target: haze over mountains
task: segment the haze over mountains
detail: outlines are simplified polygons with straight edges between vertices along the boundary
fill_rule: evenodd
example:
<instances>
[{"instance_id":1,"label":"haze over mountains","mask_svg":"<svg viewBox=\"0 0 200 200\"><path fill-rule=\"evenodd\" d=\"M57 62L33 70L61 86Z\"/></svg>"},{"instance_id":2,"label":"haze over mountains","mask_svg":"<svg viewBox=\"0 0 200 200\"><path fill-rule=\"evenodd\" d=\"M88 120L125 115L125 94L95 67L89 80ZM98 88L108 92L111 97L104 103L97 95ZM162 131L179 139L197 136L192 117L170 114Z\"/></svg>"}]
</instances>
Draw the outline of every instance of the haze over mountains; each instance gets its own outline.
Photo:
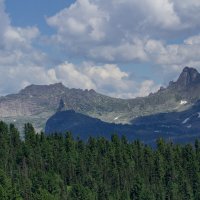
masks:
<instances>
[{"instance_id":1,"label":"haze over mountains","mask_svg":"<svg viewBox=\"0 0 200 200\"><path fill-rule=\"evenodd\" d=\"M31 85L22 90L18 93L5 96L0 98L0 119L7 122L15 123L18 127L27 122L31 122L38 131L44 129L46 121L57 112L71 110L93 118L96 118L108 123L125 124L131 124L136 118L153 115L160 113L178 112L186 110L195 104L200 98L200 75L197 70L193 68L185 67L176 82L170 82L168 88L162 88L157 92L146 97L140 97L133 99L122 99L109 97L98 93L93 90L70 89L66 87L61 83L49 85Z\"/></svg>"}]
</instances>

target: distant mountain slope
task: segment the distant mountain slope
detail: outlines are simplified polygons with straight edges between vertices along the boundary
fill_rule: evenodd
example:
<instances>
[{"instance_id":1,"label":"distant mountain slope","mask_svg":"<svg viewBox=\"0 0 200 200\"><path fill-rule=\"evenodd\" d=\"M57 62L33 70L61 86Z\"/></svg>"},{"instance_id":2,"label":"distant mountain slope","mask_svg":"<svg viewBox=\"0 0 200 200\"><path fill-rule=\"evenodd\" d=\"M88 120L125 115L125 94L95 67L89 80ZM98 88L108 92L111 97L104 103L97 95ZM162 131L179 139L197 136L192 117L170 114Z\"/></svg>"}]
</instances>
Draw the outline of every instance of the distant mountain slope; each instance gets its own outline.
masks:
<instances>
[{"instance_id":1,"label":"distant mountain slope","mask_svg":"<svg viewBox=\"0 0 200 200\"><path fill-rule=\"evenodd\" d=\"M87 140L90 136L95 137L104 137L108 139L110 139L110 138L112 134L116 134L121 137L122 135L126 136L128 140L134 140L139 139L144 142L148 143L152 143L155 139L153 135L152 134L148 134L146 135L137 131L141 129L141 127L139 127L127 124L125 125L121 124L117 124L104 122L98 119L87 116L80 113L78 113L72 110L67 110L69 111L64 111L58 112L51 117L46 123L45 132L47 135L55 133L63 133L63 134L69 131L73 134L74 138L78 137L84 140Z\"/></svg>"},{"instance_id":2,"label":"distant mountain slope","mask_svg":"<svg viewBox=\"0 0 200 200\"><path fill-rule=\"evenodd\" d=\"M146 97L142 97L133 99L122 99L109 97L98 93L93 90L70 89L64 86L60 83L46 86L44 85L31 85L22 90L17 94L10 95L0 98L0 119L9 122L15 122L18 126L27 122L31 122L38 130L44 127L46 120L57 111L73 110L80 113L96 118L100 119L103 121L111 123L124 123L122 124L130 123L135 118L142 116L146 116L162 112L181 111L186 109L193 105L200 97L200 75L196 69L186 67L176 82L171 82L167 88L162 88L157 92Z\"/></svg>"},{"instance_id":3,"label":"distant mountain slope","mask_svg":"<svg viewBox=\"0 0 200 200\"><path fill-rule=\"evenodd\" d=\"M73 133L75 137L79 135L82 139L86 139L90 136L103 136L110 139L110 135L115 133L116 131L120 134L121 133L128 127L130 127L130 129L127 129L126 132L131 130L131 125L123 125L108 123L102 121L98 119L87 116L80 113L76 113L75 111L71 110L67 111L58 112L49 119L46 124L45 132L46 134L50 134L55 132L62 133L68 131L72 132Z\"/></svg>"},{"instance_id":4,"label":"distant mountain slope","mask_svg":"<svg viewBox=\"0 0 200 200\"><path fill-rule=\"evenodd\" d=\"M193 142L195 139L200 138L200 100L196 104L189 109L181 112L177 112L163 113L158 114L149 116L140 117L133 120L131 125L126 125L110 123L103 122L98 119L92 118L76 112L72 111L66 111L58 112L54 115L47 121L45 130L46 134L50 134L55 132L59 133L63 133L67 131L71 131L75 137L78 136L82 139L86 139L90 136L96 137L99 136L103 136L110 139L110 135L116 133L120 136L125 135L128 140L140 139L143 142L152 144L160 137L179 143Z\"/></svg>"},{"instance_id":5,"label":"distant mountain slope","mask_svg":"<svg viewBox=\"0 0 200 200\"><path fill-rule=\"evenodd\" d=\"M62 93L69 90L61 84L52 84L54 85L44 86L31 85L22 90L18 94L14 94L3 97L0 98L0 119L7 122L12 122L18 125L18 127L27 122L33 123L37 130L42 128L40 127L44 127L45 122L48 118L50 116L54 114L59 103Z\"/></svg>"},{"instance_id":6,"label":"distant mountain slope","mask_svg":"<svg viewBox=\"0 0 200 200\"><path fill-rule=\"evenodd\" d=\"M196 139L200 137L200 101L196 102L191 108L181 112L160 113L158 114L148 116L140 117L136 119L133 120L132 123L134 126L143 127L143 134L153 133L154 134L162 135L162 137L166 138L167 136L170 140L181 143L192 142Z\"/></svg>"}]
</instances>

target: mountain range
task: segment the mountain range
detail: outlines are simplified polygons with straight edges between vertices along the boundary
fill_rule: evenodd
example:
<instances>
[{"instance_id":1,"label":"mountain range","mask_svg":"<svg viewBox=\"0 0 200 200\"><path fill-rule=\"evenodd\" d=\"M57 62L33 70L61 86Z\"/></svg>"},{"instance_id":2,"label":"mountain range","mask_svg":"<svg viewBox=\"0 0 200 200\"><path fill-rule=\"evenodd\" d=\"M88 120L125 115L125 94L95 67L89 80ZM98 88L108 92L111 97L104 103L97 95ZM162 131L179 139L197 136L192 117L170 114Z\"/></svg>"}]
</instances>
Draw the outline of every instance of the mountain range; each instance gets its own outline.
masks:
<instances>
[{"instance_id":1,"label":"mountain range","mask_svg":"<svg viewBox=\"0 0 200 200\"><path fill-rule=\"evenodd\" d=\"M31 85L22 90L18 93L5 96L0 98L0 119L6 122L15 124L22 129L22 123L31 122L38 131L46 129L47 132L51 132L49 121L56 120L56 117L63 116L64 124L68 124L72 121L68 116L76 115L75 122L79 122L76 117L81 118L80 115L90 121L96 121L101 124L101 130L103 125L115 127L111 129L107 128L107 130L111 130L117 132L126 132L131 134L132 132L136 134L141 132L146 134L150 131L156 133L163 131L163 129L159 130L159 126L174 127L168 124L177 122L173 129L180 132L182 125L184 131L188 129L192 131L194 127L198 127L198 117L195 125L186 120L188 118L187 113L197 113L195 109L198 108L200 96L200 73L194 68L185 67L176 82L171 81L166 88L161 87L160 90L145 97L140 97L132 99L125 99L115 98L100 94L93 90L70 89L66 87L61 83L49 85ZM67 125L63 125L63 129L58 128L59 131L64 131L69 129ZM126 131L131 127L131 130L133 130L133 125L136 131ZM55 124L51 131L56 131ZM187 123L180 123L185 119ZM45 124L48 119L48 122L45 129ZM171 134L171 131L167 131L167 134ZM92 122L94 128L95 123ZM56 127L60 127L58 123Z\"/></svg>"}]
</instances>

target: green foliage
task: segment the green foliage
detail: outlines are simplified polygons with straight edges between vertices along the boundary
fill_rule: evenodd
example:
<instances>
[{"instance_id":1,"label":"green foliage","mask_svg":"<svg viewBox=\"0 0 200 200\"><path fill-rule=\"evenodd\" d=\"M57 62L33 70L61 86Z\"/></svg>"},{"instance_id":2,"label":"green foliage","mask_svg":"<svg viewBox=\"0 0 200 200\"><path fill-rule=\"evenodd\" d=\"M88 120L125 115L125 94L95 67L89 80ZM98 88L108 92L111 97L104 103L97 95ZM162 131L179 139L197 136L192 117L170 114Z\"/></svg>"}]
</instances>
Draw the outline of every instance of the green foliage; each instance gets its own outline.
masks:
<instances>
[{"instance_id":1,"label":"green foliage","mask_svg":"<svg viewBox=\"0 0 200 200\"><path fill-rule=\"evenodd\" d=\"M87 187L85 187L82 185L80 184L76 184L78 185L73 185L69 193L69 199L76 200L91 200L95 199L95 197L91 190Z\"/></svg>"},{"instance_id":2,"label":"green foliage","mask_svg":"<svg viewBox=\"0 0 200 200\"><path fill-rule=\"evenodd\" d=\"M103 138L89 138L87 142L84 142L79 139L74 139L71 133L66 133L65 137L58 134L47 136L43 133L37 135L31 124L26 124L24 130L24 137L21 141L19 132L12 124L9 126L0 121L0 154L1 158L0 167L0 199L5 200L80 200L180 200L184 199L189 200L200 200L200 144L198 140L193 145L176 145L168 143L161 139L157 140L157 148L153 149L149 146L144 145L138 141L128 142L125 137L120 138L116 135L113 135L110 141Z\"/></svg>"}]
</instances>

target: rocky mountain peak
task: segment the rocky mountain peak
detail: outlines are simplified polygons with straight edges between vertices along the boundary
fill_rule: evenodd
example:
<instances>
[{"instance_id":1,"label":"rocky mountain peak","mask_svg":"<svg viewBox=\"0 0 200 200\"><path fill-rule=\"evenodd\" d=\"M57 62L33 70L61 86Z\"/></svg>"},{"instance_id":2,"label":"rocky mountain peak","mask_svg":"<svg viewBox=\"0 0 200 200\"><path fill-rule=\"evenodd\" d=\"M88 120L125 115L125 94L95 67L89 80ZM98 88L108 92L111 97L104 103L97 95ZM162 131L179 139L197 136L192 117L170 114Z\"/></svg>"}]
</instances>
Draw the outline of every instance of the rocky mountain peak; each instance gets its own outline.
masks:
<instances>
[{"instance_id":1,"label":"rocky mountain peak","mask_svg":"<svg viewBox=\"0 0 200 200\"><path fill-rule=\"evenodd\" d=\"M200 85L200 75L198 71L196 69L188 67L185 67L179 77L176 83L176 85L183 87L186 87L192 84L194 84L199 83Z\"/></svg>"},{"instance_id":2,"label":"rocky mountain peak","mask_svg":"<svg viewBox=\"0 0 200 200\"><path fill-rule=\"evenodd\" d=\"M65 103L63 99L61 97L59 104L58 109L57 107L57 112L59 112L64 111L65 107Z\"/></svg>"},{"instance_id":3,"label":"rocky mountain peak","mask_svg":"<svg viewBox=\"0 0 200 200\"><path fill-rule=\"evenodd\" d=\"M61 83L54 83L56 84L44 85L35 85L33 84L26 87L19 92L19 94L34 94L32 95L37 94L35 95L50 93L54 93L54 91L64 91L69 88L67 88Z\"/></svg>"},{"instance_id":4,"label":"rocky mountain peak","mask_svg":"<svg viewBox=\"0 0 200 200\"><path fill-rule=\"evenodd\" d=\"M185 67L181 73L178 79L174 82L175 81L170 81L169 84L168 88L170 89L183 90L190 88L193 88L193 86L197 86L199 85L200 87L200 73L194 68L189 67Z\"/></svg>"}]
</instances>

